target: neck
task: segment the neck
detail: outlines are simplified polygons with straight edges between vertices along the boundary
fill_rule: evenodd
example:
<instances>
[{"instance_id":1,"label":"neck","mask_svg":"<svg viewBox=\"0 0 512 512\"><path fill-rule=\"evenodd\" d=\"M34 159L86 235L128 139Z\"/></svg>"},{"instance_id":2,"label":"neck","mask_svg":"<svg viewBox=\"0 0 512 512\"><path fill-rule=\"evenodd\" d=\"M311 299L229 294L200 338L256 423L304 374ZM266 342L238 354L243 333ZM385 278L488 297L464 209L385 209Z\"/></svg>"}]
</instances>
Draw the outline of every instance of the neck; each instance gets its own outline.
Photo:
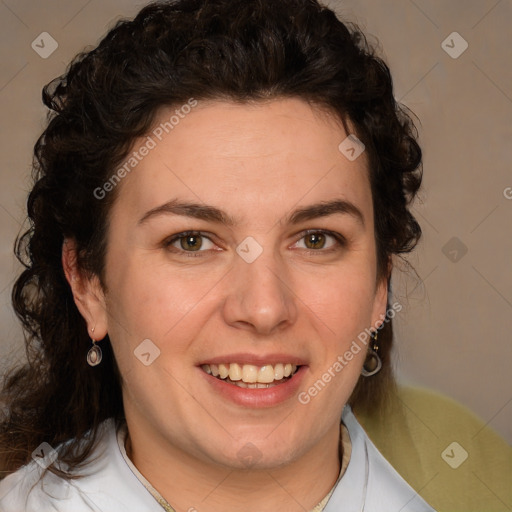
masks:
<instances>
[{"instance_id":1,"label":"neck","mask_svg":"<svg viewBox=\"0 0 512 512\"><path fill-rule=\"evenodd\" d=\"M140 472L177 512L237 512L242 509L246 512L261 512L261 510L279 510L283 512L302 512L311 510L328 494L339 476L341 456L339 448L340 430L333 428L323 440L300 458L285 466L267 470L235 469L208 463L190 456L174 445L163 451L159 442L152 438L140 443L144 450L138 450L139 443L134 443L128 434L126 441L126 453Z\"/></svg>"}]
</instances>

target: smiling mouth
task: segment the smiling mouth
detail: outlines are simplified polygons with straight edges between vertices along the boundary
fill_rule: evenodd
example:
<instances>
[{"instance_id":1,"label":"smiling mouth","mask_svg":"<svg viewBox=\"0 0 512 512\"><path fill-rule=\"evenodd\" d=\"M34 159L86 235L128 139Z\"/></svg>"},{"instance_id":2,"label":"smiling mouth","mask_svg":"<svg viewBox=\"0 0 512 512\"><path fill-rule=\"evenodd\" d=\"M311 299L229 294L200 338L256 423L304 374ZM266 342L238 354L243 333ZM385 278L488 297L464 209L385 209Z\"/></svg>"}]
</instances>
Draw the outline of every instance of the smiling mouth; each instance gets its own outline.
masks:
<instances>
[{"instance_id":1,"label":"smiling mouth","mask_svg":"<svg viewBox=\"0 0 512 512\"><path fill-rule=\"evenodd\" d=\"M296 365L288 363L282 363L271 365L258 366L245 364L230 363L228 364L204 364L200 367L204 372L218 379L242 388L257 389L266 389L286 382L294 376L300 367Z\"/></svg>"}]
</instances>

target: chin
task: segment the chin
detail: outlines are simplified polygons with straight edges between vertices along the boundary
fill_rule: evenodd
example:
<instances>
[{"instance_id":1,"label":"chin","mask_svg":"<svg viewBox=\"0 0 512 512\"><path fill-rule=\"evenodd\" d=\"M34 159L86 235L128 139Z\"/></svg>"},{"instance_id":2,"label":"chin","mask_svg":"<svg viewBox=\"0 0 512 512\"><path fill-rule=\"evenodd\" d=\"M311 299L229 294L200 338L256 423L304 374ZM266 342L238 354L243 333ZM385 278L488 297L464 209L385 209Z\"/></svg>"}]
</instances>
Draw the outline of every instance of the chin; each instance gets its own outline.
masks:
<instances>
[{"instance_id":1,"label":"chin","mask_svg":"<svg viewBox=\"0 0 512 512\"><path fill-rule=\"evenodd\" d=\"M273 470L291 463L295 459L299 457L304 449L305 444L299 441L293 442L293 438L287 433L279 435L279 438L270 436L259 431L253 436L245 436L237 442L232 442L229 448L214 458L218 461L218 463L231 469L260 471L267 470Z\"/></svg>"}]
</instances>

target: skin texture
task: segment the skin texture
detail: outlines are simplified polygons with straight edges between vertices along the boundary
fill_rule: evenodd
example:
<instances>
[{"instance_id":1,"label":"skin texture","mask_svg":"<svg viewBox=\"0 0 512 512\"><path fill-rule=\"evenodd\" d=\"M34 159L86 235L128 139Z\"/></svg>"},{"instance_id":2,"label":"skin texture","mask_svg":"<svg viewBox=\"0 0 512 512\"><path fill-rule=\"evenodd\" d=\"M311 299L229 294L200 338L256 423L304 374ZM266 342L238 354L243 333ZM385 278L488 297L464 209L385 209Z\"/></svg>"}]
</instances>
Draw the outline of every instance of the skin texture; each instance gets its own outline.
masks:
<instances>
[{"instance_id":1,"label":"skin texture","mask_svg":"<svg viewBox=\"0 0 512 512\"><path fill-rule=\"evenodd\" d=\"M364 329L377 324L386 307L386 280L377 281L372 199L365 153L351 163L337 148L347 135L335 118L298 99L280 99L262 103L201 102L166 135L119 184L110 219L104 290L96 277L83 276L75 264L73 240L64 243L63 264L78 306L96 340L109 334L123 379L123 398L129 433L128 453L139 470L179 512L194 507L199 511L309 510L326 495L339 473L338 443L340 414L359 377L366 351L362 350L306 405L299 403L297 393L277 405L262 407L242 406L219 394L199 366L207 360L236 353L265 356L289 354L305 362L299 390L304 392L318 380ZM168 213L155 214L140 222L148 212L172 200L214 206L233 219L233 225ZM290 223L294 210L333 200L347 200L362 212L363 221L346 212ZM185 252L178 241L168 240L187 229L206 233L201 250ZM264 250L254 262L248 264L235 250L246 237L253 237ZM147 338L161 351L159 357L146 367L133 352ZM304 230L327 230L344 235L345 245L328 236L312 249ZM250 468L238 454L249 445L256 455ZM171 108L162 112L155 126L172 114ZM132 147L136 151L147 139L140 139Z\"/></svg>"}]
</instances>

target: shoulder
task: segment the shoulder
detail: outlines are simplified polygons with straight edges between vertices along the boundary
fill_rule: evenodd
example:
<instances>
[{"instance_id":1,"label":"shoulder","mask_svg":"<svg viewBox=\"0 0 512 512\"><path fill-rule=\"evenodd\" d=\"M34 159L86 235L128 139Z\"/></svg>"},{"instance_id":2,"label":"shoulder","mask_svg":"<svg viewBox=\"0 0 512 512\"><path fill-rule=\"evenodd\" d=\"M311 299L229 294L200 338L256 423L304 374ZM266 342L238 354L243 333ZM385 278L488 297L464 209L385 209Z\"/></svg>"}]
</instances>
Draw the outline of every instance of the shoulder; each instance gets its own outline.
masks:
<instances>
[{"instance_id":1,"label":"shoulder","mask_svg":"<svg viewBox=\"0 0 512 512\"><path fill-rule=\"evenodd\" d=\"M450 510L463 509L467 512L479 512L483 510L500 510L504 504L512 506L512 447L489 426L464 406L450 398L429 390L418 388L400 387L392 405L383 416L377 418L357 414L357 418L372 441L385 458L412 487L420 492L423 498L438 510Z\"/></svg>"},{"instance_id":2,"label":"shoulder","mask_svg":"<svg viewBox=\"0 0 512 512\"><path fill-rule=\"evenodd\" d=\"M0 481L0 511L5 512L38 512L49 510L56 512L108 512L113 511L134 512L142 510L159 512L159 506L129 469L121 455L117 443L114 420L108 420L101 426L101 434L96 448L84 465L76 479L64 479L48 471L44 472L43 466L33 461L7 477Z\"/></svg>"},{"instance_id":3,"label":"shoulder","mask_svg":"<svg viewBox=\"0 0 512 512\"><path fill-rule=\"evenodd\" d=\"M433 508L405 481L377 449L359 423L348 405L343 412L343 422L346 426L349 433L352 447L351 457L346 472L338 484L324 512L335 512L345 509L347 503L356 510L380 511L378 510L409 512L434 512Z\"/></svg>"}]
</instances>

